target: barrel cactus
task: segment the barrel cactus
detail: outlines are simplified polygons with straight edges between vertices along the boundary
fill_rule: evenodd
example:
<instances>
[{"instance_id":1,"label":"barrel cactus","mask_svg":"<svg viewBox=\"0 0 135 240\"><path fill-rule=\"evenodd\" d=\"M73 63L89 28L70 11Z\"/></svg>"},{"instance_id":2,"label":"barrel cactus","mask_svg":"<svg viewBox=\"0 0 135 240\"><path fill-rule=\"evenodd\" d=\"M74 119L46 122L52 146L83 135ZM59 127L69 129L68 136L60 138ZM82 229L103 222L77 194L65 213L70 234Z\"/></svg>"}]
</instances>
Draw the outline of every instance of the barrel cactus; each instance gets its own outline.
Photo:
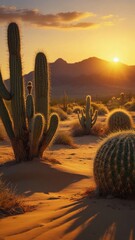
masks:
<instances>
[{"instance_id":1,"label":"barrel cactus","mask_svg":"<svg viewBox=\"0 0 135 240\"><path fill-rule=\"evenodd\" d=\"M25 98L25 90L22 72L21 54L20 37L19 29L17 23L10 23L8 27L8 38L9 58L10 80L10 91L7 90L5 86L3 81L1 71L0 74L0 115L12 145L16 160L17 162L23 161L27 161L33 159L33 157L42 157L44 151L53 139L58 126L58 122L59 120L58 115L54 113L50 115L49 112L50 108L49 104L50 90L50 83L48 71L48 66L46 57L44 53L40 52L36 55L35 66L35 99L33 98L32 93L32 82L28 82L28 94ZM11 101L12 118L5 104L5 100Z\"/></svg>"},{"instance_id":2,"label":"barrel cactus","mask_svg":"<svg viewBox=\"0 0 135 240\"><path fill-rule=\"evenodd\" d=\"M108 114L107 120L107 124L109 131L113 132L121 130L127 130L132 128L133 126L133 121L131 115L128 113L129 112L123 109L116 109L112 111Z\"/></svg>"},{"instance_id":3,"label":"barrel cactus","mask_svg":"<svg viewBox=\"0 0 135 240\"><path fill-rule=\"evenodd\" d=\"M105 195L110 194L114 196L120 196L118 197L133 195L135 194L135 135L134 131L130 130L128 131L123 131L115 133L112 134L103 141L96 154L94 161L94 176L97 187L98 190L100 194Z\"/></svg>"},{"instance_id":4,"label":"barrel cactus","mask_svg":"<svg viewBox=\"0 0 135 240\"><path fill-rule=\"evenodd\" d=\"M91 106L91 96L87 95L89 96L86 96L86 105L85 110L84 108L81 112L81 117L78 111L78 118L81 126L84 130L87 133L85 134L89 134L91 129L96 122L97 118L97 112L98 114L97 110L94 110Z\"/></svg>"}]
</instances>

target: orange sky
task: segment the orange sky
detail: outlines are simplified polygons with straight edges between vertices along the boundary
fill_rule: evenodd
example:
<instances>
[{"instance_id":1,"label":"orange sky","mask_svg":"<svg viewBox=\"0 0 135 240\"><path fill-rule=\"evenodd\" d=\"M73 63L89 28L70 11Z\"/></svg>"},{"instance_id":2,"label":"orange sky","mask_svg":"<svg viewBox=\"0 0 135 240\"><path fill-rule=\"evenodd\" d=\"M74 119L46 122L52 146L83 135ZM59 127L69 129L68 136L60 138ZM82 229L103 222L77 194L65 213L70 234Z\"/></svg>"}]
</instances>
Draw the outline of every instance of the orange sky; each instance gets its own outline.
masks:
<instances>
[{"instance_id":1,"label":"orange sky","mask_svg":"<svg viewBox=\"0 0 135 240\"><path fill-rule=\"evenodd\" d=\"M112 61L113 57L118 56L121 62L130 65L135 65L135 16L134 12L135 10L135 1L131 0L126 1L118 0L117 3L112 0L83 0L85 1L77 0L72 1L62 0L54 0L56 1L48 0L27 0L19 1L15 0L11 1L7 0L2 0L0 7L0 46L1 50L0 59L0 66L4 78L8 78L8 52L6 38L6 32L7 26L10 21L16 21L20 25L22 40L23 72L26 73L33 70L35 54L39 51L44 51L47 55L50 62L54 61L60 57L64 59L68 62L74 62L94 56L107 60Z\"/></svg>"}]
</instances>

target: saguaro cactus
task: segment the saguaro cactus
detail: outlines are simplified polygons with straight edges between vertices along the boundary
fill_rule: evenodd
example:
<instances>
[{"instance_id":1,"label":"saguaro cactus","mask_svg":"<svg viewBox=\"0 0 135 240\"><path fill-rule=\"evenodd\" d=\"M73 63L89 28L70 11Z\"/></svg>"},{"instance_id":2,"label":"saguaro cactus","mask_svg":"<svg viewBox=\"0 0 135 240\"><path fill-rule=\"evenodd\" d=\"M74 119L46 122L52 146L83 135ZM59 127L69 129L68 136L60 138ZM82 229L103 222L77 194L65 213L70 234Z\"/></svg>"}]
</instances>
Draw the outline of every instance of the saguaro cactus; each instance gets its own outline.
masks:
<instances>
[{"instance_id":1,"label":"saguaro cactus","mask_svg":"<svg viewBox=\"0 0 135 240\"><path fill-rule=\"evenodd\" d=\"M50 143L54 136L58 126L58 122L59 118L55 113L49 117L49 86L50 84L48 72L48 66L46 56L41 52L37 54L35 64L35 105L32 93L32 82L29 82L27 87L28 91L27 99L25 97L24 82L23 83L22 70L21 58L20 47L20 36L19 29L16 23L10 23L8 27L8 39L9 57L10 79L10 85L11 87L10 92L7 90L3 82L1 71L0 74L0 115L8 135L11 141L12 146L15 154L16 162L31 160L34 157L42 156L45 149ZM4 100L9 100L11 102L12 118L5 104Z\"/></svg>"},{"instance_id":2,"label":"saguaro cactus","mask_svg":"<svg viewBox=\"0 0 135 240\"><path fill-rule=\"evenodd\" d=\"M86 132L88 134L89 134L91 129L95 123L97 119L97 112L98 114L97 110L93 111L95 110L91 107L91 96L87 95L89 96L86 96L86 105L85 109L81 111L81 117L79 113L78 114L78 118L80 123L82 127Z\"/></svg>"}]
</instances>

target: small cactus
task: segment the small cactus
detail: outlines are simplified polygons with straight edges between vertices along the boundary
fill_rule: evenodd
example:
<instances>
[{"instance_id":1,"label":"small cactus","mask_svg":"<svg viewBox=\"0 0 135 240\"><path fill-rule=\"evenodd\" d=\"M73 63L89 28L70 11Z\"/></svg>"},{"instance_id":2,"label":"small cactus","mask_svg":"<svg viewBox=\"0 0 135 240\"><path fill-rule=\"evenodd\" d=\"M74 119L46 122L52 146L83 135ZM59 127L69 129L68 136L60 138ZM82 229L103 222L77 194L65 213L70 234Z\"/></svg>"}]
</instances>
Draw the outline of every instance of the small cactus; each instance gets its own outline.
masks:
<instances>
[{"instance_id":1,"label":"small cactus","mask_svg":"<svg viewBox=\"0 0 135 240\"><path fill-rule=\"evenodd\" d=\"M89 134L91 129L96 122L97 118L97 114L98 112L97 110L93 111L95 110L91 107L91 96L87 95L89 96L86 96L86 105L85 110L84 108L81 112L81 117L79 113L78 114L78 118L81 125L84 130L85 130L86 134Z\"/></svg>"},{"instance_id":2,"label":"small cactus","mask_svg":"<svg viewBox=\"0 0 135 240\"><path fill-rule=\"evenodd\" d=\"M63 103L63 108L62 109L66 112L67 112L68 106L68 94L67 96L66 92L64 92Z\"/></svg>"},{"instance_id":3,"label":"small cactus","mask_svg":"<svg viewBox=\"0 0 135 240\"><path fill-rule=\"evenodd\" d=\"M135 135L134 131L130 130L129 131L125 131L114 133L105 139L98 150L95 157L94 162L94 176L97 187L99 194L106 195L111 194L109 195L124 197L122 196L127 196L135 194Z\"/></svg>"},{"instance_id":4,"label":"small cactus","mask_svg":"<svg viewBox=\"0 0 135 240\"><path fill-rule=\"evenodd\" d=\"M127 130L132 128L133 126L133 121L131 116L126 110L120 109L116 109L112 111L108 114L107 120L107 124L109 131L113 132L121 130Z\"/></svg>"}]
</instances>

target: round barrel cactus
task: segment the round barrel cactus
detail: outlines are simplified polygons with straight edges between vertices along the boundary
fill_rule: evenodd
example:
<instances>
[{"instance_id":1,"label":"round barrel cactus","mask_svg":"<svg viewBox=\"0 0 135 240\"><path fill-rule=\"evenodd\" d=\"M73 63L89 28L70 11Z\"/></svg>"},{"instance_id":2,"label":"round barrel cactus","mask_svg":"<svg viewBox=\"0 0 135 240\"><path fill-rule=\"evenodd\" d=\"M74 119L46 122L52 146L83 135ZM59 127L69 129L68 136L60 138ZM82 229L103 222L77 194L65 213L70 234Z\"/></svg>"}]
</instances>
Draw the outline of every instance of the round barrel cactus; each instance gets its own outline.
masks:
<instances>
[{"instance_id":1,"label":"round barrel cactus","mask_svg":"<svg viewBox=\"0 0 135 240\"><path fill-rule=\"evenodd\" d=\"M133 195L135 194L135 135L134 131L130 130L128 131L124 131L111 134L111 135L104 140L98 150L94 160L94 176L97 187L99 191L99 194L103 195L107 195L110 194L114 196L120 196L118 197Z\"/></svg>"},{"instance_id":2,"label":"round barrel cactus","mask_svg":"<svg viewBox=\"0 0 135 240\"><path fill-rule=\"evenodd\" d=\"M131 116L128 112L128 111L121 109L116 109L112 111L111 111L107 118L107 124L108 128L111 132L115 132L121 130L126 130L131 129L133 125L133 121Z\"/></svg>"}]
</instances>

